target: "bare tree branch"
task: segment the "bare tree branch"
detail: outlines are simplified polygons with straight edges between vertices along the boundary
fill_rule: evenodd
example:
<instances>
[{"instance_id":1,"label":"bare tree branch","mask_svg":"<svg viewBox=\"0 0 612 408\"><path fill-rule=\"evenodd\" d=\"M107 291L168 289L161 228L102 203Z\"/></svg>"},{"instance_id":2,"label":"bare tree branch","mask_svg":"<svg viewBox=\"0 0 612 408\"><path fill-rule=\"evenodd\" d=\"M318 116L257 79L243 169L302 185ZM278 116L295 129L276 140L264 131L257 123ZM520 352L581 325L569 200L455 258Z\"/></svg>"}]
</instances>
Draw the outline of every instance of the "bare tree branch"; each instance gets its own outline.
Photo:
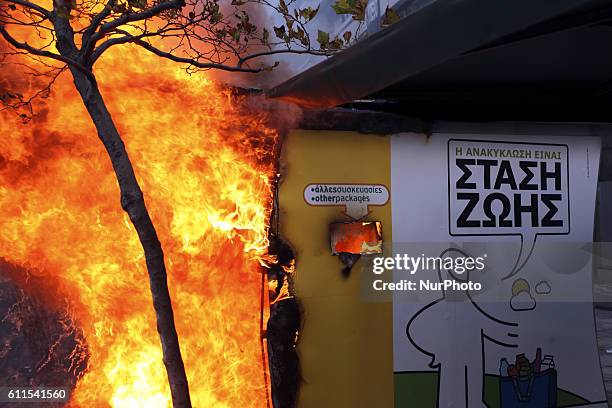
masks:
<instances>
[{"instance_id":1,"label":"bare tree branch","mask_svg":"<svg viewBox=\"0 0 612 408\"><path fill-rule=\"evenodd\" d=\"M103 10L99 13L92 19L91 23L84 33L82 39L82 49L88 53L93 48L90 44L91 37L95 32L103 21L109 16L112 10L116 4L116 0L108 0Z\"/></svg>"},{"instance_id":2,"label":"bare tree branch","mask_svg":"<svg viewBox=\"0 0 612 408\"><path fill-rule=\"evenodd\" d=\"M171 53L163 51L147 42L143 40L135 39L132 43L136 44L158 56L180 63L184 63L201 69L217 69L225 71L236 72L256 73L264 71L266 67L258 68L243 68L239 66L232 66L214 63L203 63L193 59L184 57L180 57Z\"/></svg>"},{"instance_id":3,"label":"bare tree branch","mask_svg":"<svg viewBox=\"0 0 612 408\"><path fill-rule=\"evenodd\" d=\"M89 52L94 45L108 33L121 26L128 23L146 20L158 15L163 12L174 9L178 9L185 4L183 0L169 0L167 1L163 1L151 7L139 12L131 12L123 14L122 16L112 21L102 24L97 32L93 34L88 42L86 52Z\"/></svg>"},{"instance_id":4,"label":"bare tree branch","mask_svg":"<svg viewBox=\"0 0 612 408\"><path fill-rule=\"evenodd\" d=\"M65 66L58 68L54 68L50 71L46 73L32 73L30 74L37 77L42 76L50 77L49 78L48 82L34 93L30 97L26 99L19 95L0 95L0 101L4 106L0 111L9 109L13 111L17 111L19 117L21 117L23 121L29 121L34 113L32 105L35 99L48 97L51 91L52 86L54 85L58 77L66 70L67 66ZM28 114L18 113L19 109L26 107ZM12 98L15 102L10 101Z\"/></svg>"},{"instance_id":5,"label":"bare tree branch","mask_svg":"<svg viewBox=\"0 0 612 408\"><path fill-rule=\"evenodd\" d=\"M51 21L52 17L52 13L48 10L36 4L23 0L3 0L7 2L15 4L34 10L38 12Z\"/></svg>"},{"instance_id":6,"label":"bare tree branch","mask_svg":"<svg viewBox=\"0 0 612 408\"><path fill-rule=\"evenodd\" d=\"M123 35L120 37L114 37L109 39L105 41L95 49L89 58L90 64L91 66L112 46L135 42L137 40L147 37L152 37L164 34L162 30L158 30L153 32L145 32L141 34L134 36L125 31L121 30L116 30L117 33Z\"/></svg>"},{"instance_id":7,"label":"bare tree branch","mask_svg":"<svg viewBox=\"0 0 612 408\"><path fill-rule=\"evenodd\" d=\"M326 50L326 51L306 49L305 50L285 49L278 49L276 50L269 50L251 54L246 56L239 59L237 66L239 67L243 66L245 62L252 59L267 56L281 54L298 54L303 55L305 54L319 56L329 56L339 51L331 50Z\"/></svg>"},{"instance_id":8,"label":"bare tree branch","mask_svg":"<svg viewBox=\"0 0 612 408\"><path fill-rule=\"evenodd\" d=\"M31 46L25 42L20 42L10 35L3 25L0 25L0 33L5 40L14 47L28 52L28 53L39 56L53 59L73 66L89 76L93 76L92 75L91 71L86 68L75 60L69 58L59 54L53 53L49 51L39 49Z\"/></svg>"}]
</instances>

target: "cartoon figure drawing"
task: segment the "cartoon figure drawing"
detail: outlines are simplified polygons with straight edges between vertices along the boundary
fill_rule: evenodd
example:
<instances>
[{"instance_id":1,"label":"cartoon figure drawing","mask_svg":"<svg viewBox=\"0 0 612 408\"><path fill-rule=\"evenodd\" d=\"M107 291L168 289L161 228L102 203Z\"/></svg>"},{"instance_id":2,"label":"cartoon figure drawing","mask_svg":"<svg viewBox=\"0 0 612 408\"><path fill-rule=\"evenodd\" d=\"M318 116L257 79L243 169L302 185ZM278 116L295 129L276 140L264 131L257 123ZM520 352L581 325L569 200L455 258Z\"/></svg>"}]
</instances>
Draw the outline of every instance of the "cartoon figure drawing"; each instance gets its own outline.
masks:
<instances>
[{"instance_id":1,"label":"cartoon figure drawing","mask_svg":"<svg viewBox=\"0 0 612 408\"><path fill-rule=\"evenodd\" d=\"M505 321L490 314L477 303L468 291L443 291L443 296L424 307L411 318L406 327L406 333L411 343L421 352L431 357L430 367L439 370L439 387L438 408L456 407L461 408L481 408L488 407L484 400L484 341L489 341L505 347L516 348L515 340L519 336L516 332L519 323ZM447 279L453 279L462 282L470 281L469 270L462 275L458 275L451 271L438 270L440 283ZM458 248L449 248L442 252L441 257L456 255L468 256ZM445 340L432 342L432 338Z\"/></svg>"}]
</instances>

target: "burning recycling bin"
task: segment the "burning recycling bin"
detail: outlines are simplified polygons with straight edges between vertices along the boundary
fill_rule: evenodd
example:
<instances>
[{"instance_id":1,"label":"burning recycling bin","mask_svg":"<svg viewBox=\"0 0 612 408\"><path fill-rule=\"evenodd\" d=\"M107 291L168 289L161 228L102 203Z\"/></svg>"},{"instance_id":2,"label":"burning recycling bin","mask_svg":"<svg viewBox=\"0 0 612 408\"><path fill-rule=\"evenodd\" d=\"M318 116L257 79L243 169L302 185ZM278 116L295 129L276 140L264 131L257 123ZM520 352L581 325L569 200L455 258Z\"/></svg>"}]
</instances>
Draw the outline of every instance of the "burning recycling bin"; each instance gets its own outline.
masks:
<instances>
[{"instance_id":1,"label":"burning recycling bin","mask_svg":"<svg viewBox=\"0 0 612 408\"><path fill-rule=\"evenodd\" d=\"M476 127L468 136L460 126L456 133L367 135L349 132L293 131L284 142L279 191L280 234L296 250L294 292L303 317L296 349L300 359L300 383L296 407L303 408L325 406L382 407L404 406L433 407L549 408L555 406L606 407L596 342L591 300L591 259L571 251L559 251L560 245L592 241L600 141L597 137L558 137L552 128L532 137L526 130L512 134L484 132ZM362 258L371 255L426 257L418 246L431 245L433 258L452 249L459 255L485 259L483 268L463 276L492 290L460 289L449 295L444 289L399 293L381 293L370 290L378 277ZM407 272L399 268L383 275L389 279L438 282L450 275L437 268ZM541 348L530 361L524 352L508 363L509 351ZM366 189L376 195L369 200L352 200L349 193ZM567 324L580 328L580 336L568 335ZM497 254L493 244L506 245ZM561 261L576 254L572 262ZM569 264L577 267L566 274Z\"/></svg>"},{"instance_id":2,"label":"burning recycling bin","mask_svg":"<svg viewBox=\"0 0 612 408\"><path fill-rule=\"evenodd\" d=\"M364 254L381 254L383 242L382 237L382 228L381 223L377 221L372 222L338 222L330 224L331 250L333 255L338 255L345 267L342 272L344 276L348 275L355 262Z\"/></svg>"}]
</instances>

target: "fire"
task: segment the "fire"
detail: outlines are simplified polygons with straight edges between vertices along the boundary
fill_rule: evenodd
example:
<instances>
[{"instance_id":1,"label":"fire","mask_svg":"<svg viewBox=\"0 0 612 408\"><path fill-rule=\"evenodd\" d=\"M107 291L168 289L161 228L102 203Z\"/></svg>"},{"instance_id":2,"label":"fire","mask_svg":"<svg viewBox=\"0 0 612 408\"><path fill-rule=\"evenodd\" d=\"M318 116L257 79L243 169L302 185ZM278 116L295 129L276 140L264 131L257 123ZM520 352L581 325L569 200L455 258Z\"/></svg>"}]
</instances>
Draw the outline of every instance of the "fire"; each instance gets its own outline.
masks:
<instances>
[{"instance_id":1,"label":"fire","mask_svg":"<svg viewBox=\"0 0 612 408\"><path fill-rule=\"evenodd\" d=\"M245 111L205 74L189 75L182 68L131 47L116 47L97 64L96 73L103 94L123 137L164 248L176 321L194 407L265 407L267 394L263 376L260 337L260 303L261 275L257 259L265 255L274 170L273 156L278 137L264 115ZM63 74L31 122L22 125L7 111L0 113L0 258L27 269L33 276L57 289L48 296L68 298L74 322L82 329L89 354L88 369L78 383L70 405L77 407L169 407L171 403L156 327L143 252L134 229L120 207L119 190L109 160L67 74Z\"/></svg>"}]
</instances>

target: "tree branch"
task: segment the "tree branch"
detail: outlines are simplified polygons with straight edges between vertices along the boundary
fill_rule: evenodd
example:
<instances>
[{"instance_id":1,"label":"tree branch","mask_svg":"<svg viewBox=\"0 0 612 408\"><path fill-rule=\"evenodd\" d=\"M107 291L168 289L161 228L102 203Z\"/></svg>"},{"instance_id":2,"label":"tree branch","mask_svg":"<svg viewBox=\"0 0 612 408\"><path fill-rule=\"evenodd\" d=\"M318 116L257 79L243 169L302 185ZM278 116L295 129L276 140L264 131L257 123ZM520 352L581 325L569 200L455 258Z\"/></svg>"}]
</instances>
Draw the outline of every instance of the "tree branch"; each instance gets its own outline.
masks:
<instances>
[{"instance_id":1,"label":"tree branch","mask_svg":"<svg viewBox=\"0 0 612 408\"><path fill-rule=\"evenodd\" d=\"M66 70L67 66L65 65L60 68L53 68L56 74L51 74L51 72L38 74L31 74L37 76L50 76L50 80L47 84L32 95L27 99L19 97L12 99L17 99L17 103L6 102L0 95L0 101L6 108L0 108L1 111L8 109L15 111L24 107L29 111L29 116L26 114L18 114L22 119L29 121L33 114L33 109L32 105L34 100L40 97L45 98L50 94L51 88L55 83L59 76Z\"/></svg>"},{"instance_id":2,"label":"tree branch","mask_svg":"<svg viewBox=\"0 0 612 408\"><path fill-rule=\"evenodd\" d=\"M108 0L103 10L99 13L92 19L91 23L84 33L82 43L82 48L87 55L93 48L93 45L90 45L90 41L91 37L96 31L105 18L109 16L112 10L116 3L116 0Z\"/></svg>"},{"instance_id":3,"label":"tree branch","mask_svg":"<svg viewBox=\"0 0 612 408\"><path fill-rule=\"evenodd\" d=\"M232 72L259 73L263 71L267 68L244 68L237 65L233 66L215 63L204 63L191 58L184 57L180 57L171 53L163 51L149 43L133 36L129 41L124 41L124 43L132 43L138 45L156 55L179 63L183 63L202 69L217 69Z\"/></svg>"},{"instance_id":4,"label":"tree branch","mask_svg":"<svg viewBox=\"0 0 612 408\"><path fill-rule=\"evenodd\" d=\"M26 51L31 54L56 60L67 64L73 66L87 75L90 79L95 80L92 72L76 61L73 60L64 56L30 46L27 42L20 42L10 35L7 31L4 25L0 25L0 33L9 44L18 49Z\"/></svg>"},{"instance_id":5,"label":"tree branch","mask_svg":"<svg viewBox=\"0 0 612 408\"><path fill-rule=\"evenodd\" d=\"M28 1L22 0L3 0L7 2L15 4L20 5L26 8L29 8L38 12L51 21L52 17L52 13L44 8Z\"/></svg>"},{"instance_id":6,"label":"tree branch","mask_svg":"<svg viewBox=\"0 0 612 408\"><path fill-rule=\"evenodd\" d=\"M172 9L177 9L184 5L184 0L167 0L169 1L164 1L154 6L137 13L127 13L112 21L102 24L97 32L91 36L88 46L92 47L109 32L127 23L145 20L158 16L159 14Z\"/></svg>"},{"instance_id":7,"label":"tree branch","mask_svg":"<svg viewBox=\"0 0 612 408\"><path fill-rule=\"evenodd\" d=\"M279 54L308 54L318 56L329 56L334 54L338 51L329 50L331 51L326 51L307 49L302 50L284 49L280 49L278 50L269 50L251 54L246 56L239 59L237 66L242 67L248 60L264 56Z\"/></svg>"},{"instance_id":8,"label":"tree branch","mask_svg":"<svg viewBox=\"0 0 612 408\"><path fill-rule=\"evenodd\" d=\"M94 51L88 61L89 65L93 66L93 65L101 56L106 50L112 46L131 42L135 41L131 38L126 36L118 37L112 38L107 40L98 47Z\"/></svg>"},{"instance_id":9,"label":"tree branch","mask_svg":"<svg viewBox=\"0 0 612 408\"><path fill-rule=\"evenodd\" d=\"M135 42L135 40L140 40L145 37L148 37L160 35L162 33L160 30L153 32L147 32L134 36L125 31L121 30L116 30L116 32L124 36L111 38L103 42L100 46L95 49L91 55L88 62L92 66L101 56L106 50L115 45L126 44L126 43Z\"/></svg>"}]
</instances>

